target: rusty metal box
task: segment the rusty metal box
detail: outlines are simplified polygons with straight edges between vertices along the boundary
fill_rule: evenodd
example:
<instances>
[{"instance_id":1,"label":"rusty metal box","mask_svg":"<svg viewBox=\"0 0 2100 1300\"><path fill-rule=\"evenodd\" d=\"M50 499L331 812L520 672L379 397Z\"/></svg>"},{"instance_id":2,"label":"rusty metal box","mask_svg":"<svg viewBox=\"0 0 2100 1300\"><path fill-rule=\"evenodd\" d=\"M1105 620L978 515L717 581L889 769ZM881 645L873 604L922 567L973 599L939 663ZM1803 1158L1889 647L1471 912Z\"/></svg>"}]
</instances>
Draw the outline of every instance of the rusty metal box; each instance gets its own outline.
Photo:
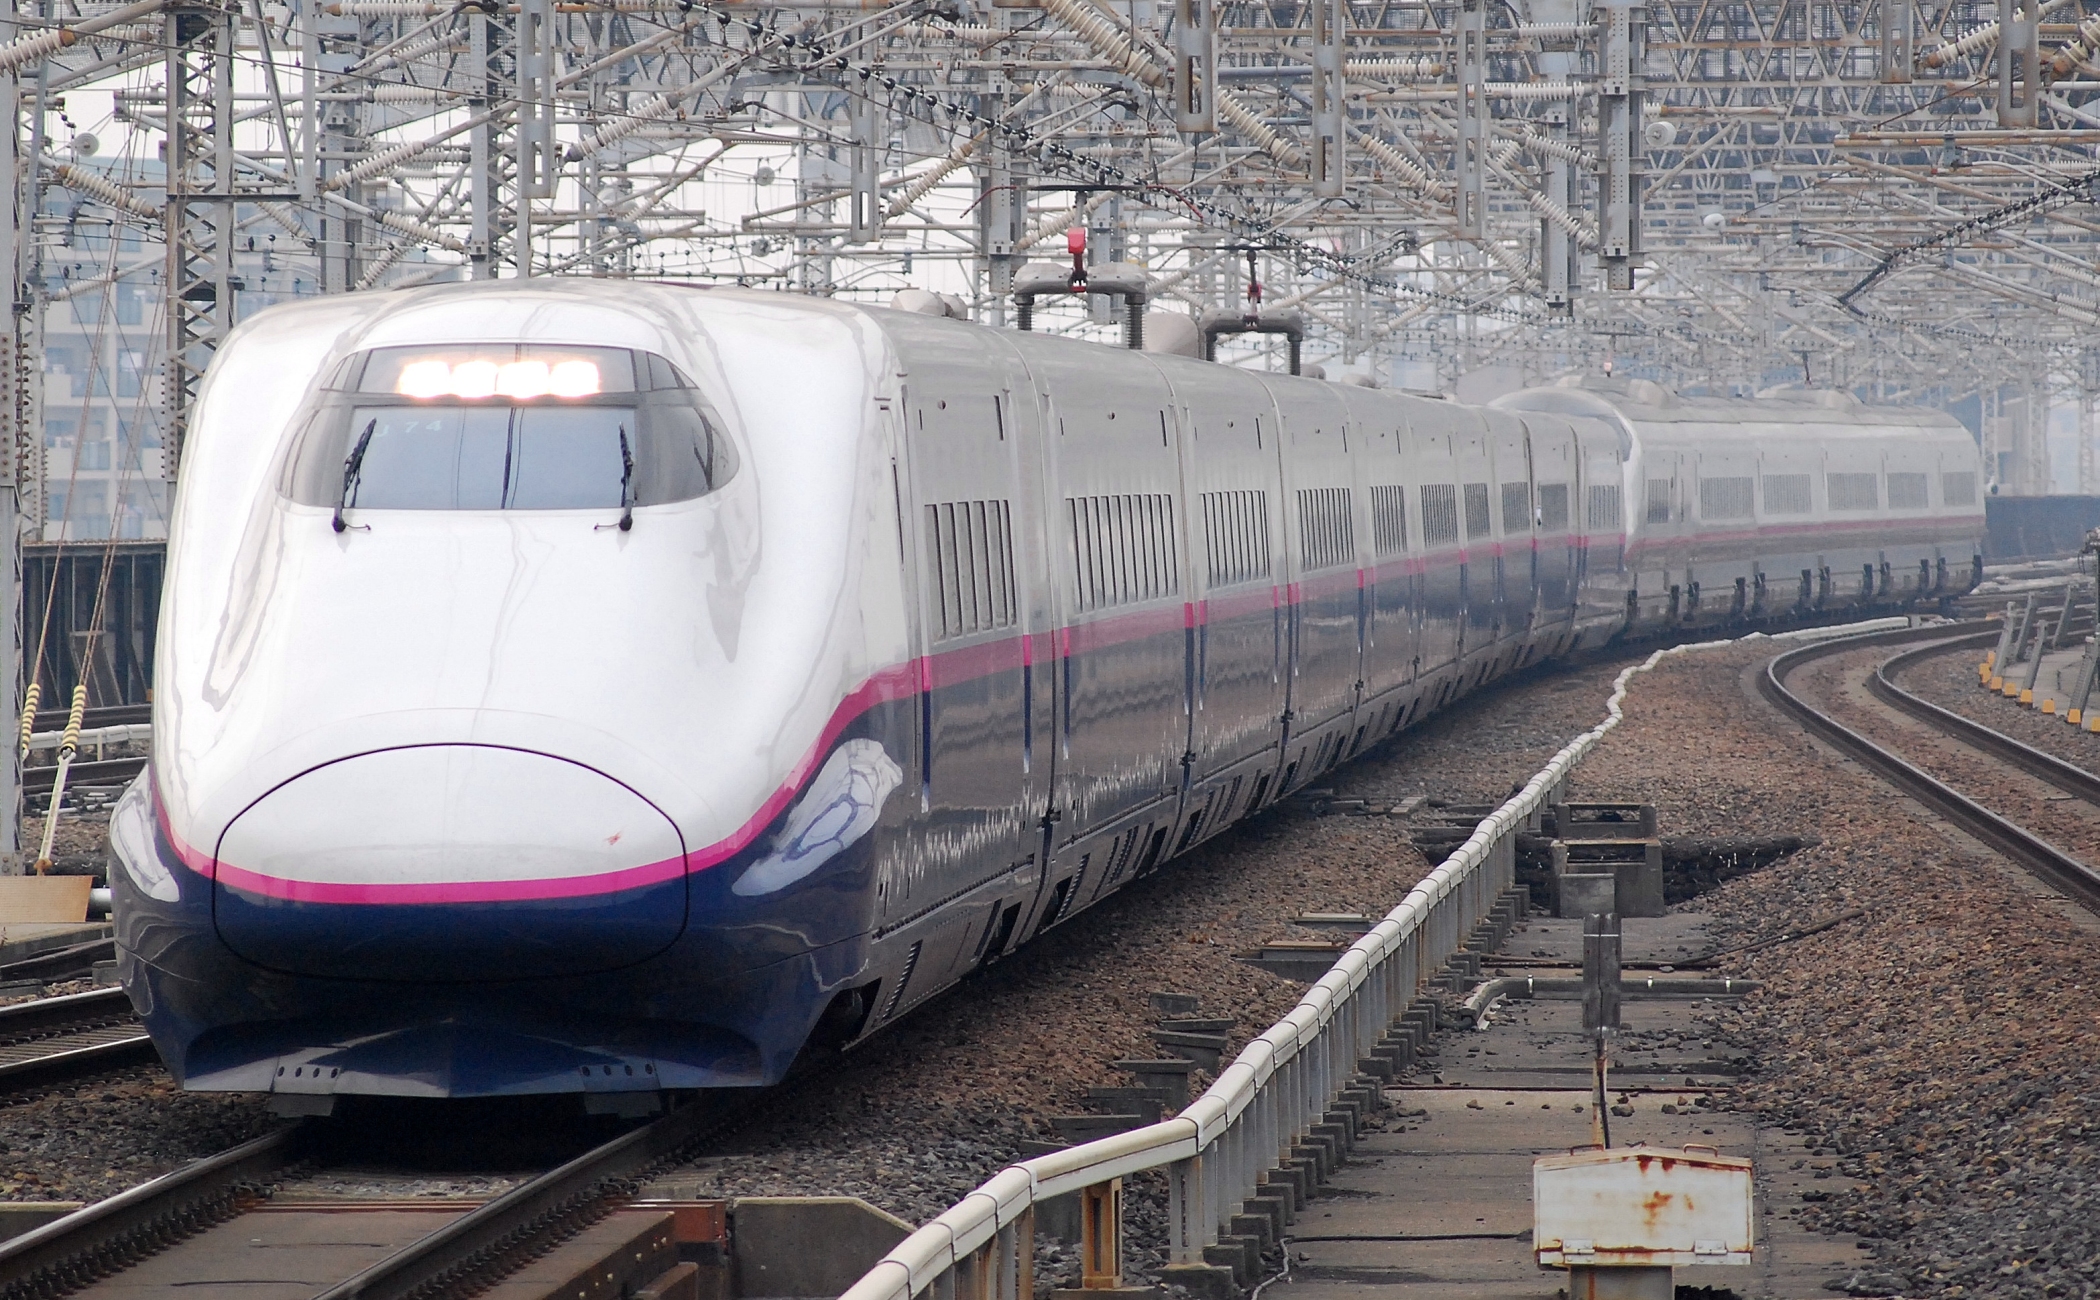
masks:
<instances>
[{"instance_id":1,"label":"rusty metal box","mask_svg":"<svg viewBox=\"0 0 2100 1300\"><path fill-rule=\"evenodd\" d=\"M1540 1267L1603 1266L1671 1266L1751 1263L1754 1238L1752 1162L1699 1147L1676 1149L1633 1146L1542 1157L1534 1162L1535 1254Z\"/></svg>"}]
</instances>

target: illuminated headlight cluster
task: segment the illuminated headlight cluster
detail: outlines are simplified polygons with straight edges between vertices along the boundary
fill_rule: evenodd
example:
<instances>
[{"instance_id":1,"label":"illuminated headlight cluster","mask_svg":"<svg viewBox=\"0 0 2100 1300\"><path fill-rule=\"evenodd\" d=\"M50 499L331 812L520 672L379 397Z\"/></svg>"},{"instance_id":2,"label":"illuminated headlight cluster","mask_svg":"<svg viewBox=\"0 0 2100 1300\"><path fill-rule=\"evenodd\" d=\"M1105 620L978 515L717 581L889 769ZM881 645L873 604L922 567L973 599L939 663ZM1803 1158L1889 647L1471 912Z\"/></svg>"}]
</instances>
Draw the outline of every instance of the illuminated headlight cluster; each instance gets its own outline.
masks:
<instances>
[{"instance_id":1,"label":"illuminated headlight cluster","mask_svg":"<svg viewBox=\"0 0 2100 1300\"><path fill-rule=\"evenodd\" d=\"M574 398L593 396L601 391L600 369L593 361L578 359L550 361L538 359L501 362L480 359L455 362L437 358L408 362L400 371L395 390L401 395L418 399L448 397L475 399L501 397L513 400L529 400L543 397Z\"/></svg>"}]
</instances>

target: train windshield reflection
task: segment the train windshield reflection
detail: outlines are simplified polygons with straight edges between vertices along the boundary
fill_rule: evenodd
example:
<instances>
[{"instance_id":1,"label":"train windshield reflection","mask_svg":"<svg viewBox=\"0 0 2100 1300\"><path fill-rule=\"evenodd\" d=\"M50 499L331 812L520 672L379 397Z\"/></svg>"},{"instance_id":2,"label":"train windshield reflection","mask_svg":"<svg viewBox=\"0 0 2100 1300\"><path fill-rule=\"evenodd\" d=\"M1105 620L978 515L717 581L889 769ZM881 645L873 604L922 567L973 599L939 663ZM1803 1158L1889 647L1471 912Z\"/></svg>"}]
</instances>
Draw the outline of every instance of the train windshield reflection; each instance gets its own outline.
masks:
<instances>
[{"instance_id":1,"label":"train windshield reflection","mask_svg":"<svg viewBox=\"0 0 2100 1300\"><path fill-rule=\"evenodd\" d=\"M623 504L623 440L633 446L639 426L635 407L473 406L358 407L349 421L361 434L369 423L373 431L344 503L347 507L426 510L563 509L617 508Z\"/></svg>"}]
</instances>

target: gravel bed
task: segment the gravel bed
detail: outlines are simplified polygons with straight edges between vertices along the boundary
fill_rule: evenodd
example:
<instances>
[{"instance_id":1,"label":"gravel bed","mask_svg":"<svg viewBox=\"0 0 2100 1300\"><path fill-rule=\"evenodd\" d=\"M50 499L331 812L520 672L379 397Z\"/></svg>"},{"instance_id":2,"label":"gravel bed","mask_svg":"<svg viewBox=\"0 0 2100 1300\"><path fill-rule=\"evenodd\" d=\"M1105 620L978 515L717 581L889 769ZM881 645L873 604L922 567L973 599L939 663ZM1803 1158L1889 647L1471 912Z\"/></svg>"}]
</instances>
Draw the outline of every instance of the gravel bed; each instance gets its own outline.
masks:
<instances>
[{"instance_id":1,"label":"gravel bed","mask_svg":"<svg viewBox=\"0 0 2100 1300\"><path fill-rule=\"evenodd\" d=\"M2087 862L2100 860L2100 809L2039 779L2011 767L1873 699L1864 686L1865 679L1890 652L1885 647L1832 657L1803 666L1789 680L1795 690L1849 727L1899 754L1955 789Z\"/></svg>"},{"instance_id":2,"label":"gravel bed","mask_svg":"<svg viewBox=\"0 0 2100 1300\"><path fill-rule=\"evenodd\" d=\"M1575 785L1588 796L1653 800L1667 834L1792 833L1819 835L1822 843L1698 898L1722 938L1758 938L1864 907L1868 915L1823 933L1735 960L1730 971L1766 981L1767 991L1713 1016L1712 1034L1760 1064L1725 1103L1802 1133L1834 1168L1827 1200L1804 1207L1802 1226L1871 1238L1871 1256L1831 1278L1832 1286L1856 1295L2035 1297L2095 1295L2100 1226L2100 1042L2092 1034L2092 957L2100 932L2092 917L2046 891L1997 857L1939 827L1878 781L1818 748L1753 694L1749 677L1778 647L1755 644L1676 658L1634 682L1624 723L1575 774Z\"/></svg>"},{"instance_id":3,"label":"gravel bed","mask_svg":"<svg viewBox=\"0 0 2100 1300\"><path fill-rule=\"evenodd\" d=\"M0 1106L0 1201L92 1201L107 1197L198 1158L213 1155L282 1123L267 1113L261 1097L180 1092L157 1066L13 1099Z\"/></svg>"},{"instance_id":4,"label":"gravel bed","mask_svg":"<svg viewBox=\"0 0 2100 1300\"><path fill-rule=\"evenodd\" d=\"M1974 666L1981 652L1957 652L1928 660L1902 674L1897 684L1922 698L2058 758L2092 771L2100 761L2100 734L2087 733L2065 722L2061 715L2046 715L1990 692L1979 685Z\"/></svg>"},{"instance_id":5,"label":"gravel bed","mask_svg":"<svg viewBox=\"0 0 2100 1300\"><path fill-rule=\"evenodd\" d=\"M1266 1028L1300 997L1305 986L1249 965L1235 956L1281 937L1312 937L1289 922L1305 911L1387 912L1429 868L1397 818L1314 814L1297 799L1217 837L915 1013L908 1022L857 1051L840 1071L810 1082L743 1132L729 1149L663 1181L662 1190L687 1195L837 1194L858 1196L911 1223L925 1222L1023 1153L1023 1142L1051 1140L1050 1116L1083 1113L1086 1088L1130 1084L1108 1062L1159 1054L1147 1035L1158 1019L1147 998L1154 990L1194 994L1206 1015L1236 1015L1232 1051ZM1417 794L1457 801L1498 799L1531 775L1569 739L1599 722L1610 682L1626 661L1618 660L1528 676L1413 730L1315 783L1344 797L1394 799ZM1145 1279L1165 1260L1163 1187L1143 1175L1127 1183L1126 1273ZM1075 1259L1046 1245L1041 1262L1043 1285L1074 1281Z\"/></svg>"}]
</instances>

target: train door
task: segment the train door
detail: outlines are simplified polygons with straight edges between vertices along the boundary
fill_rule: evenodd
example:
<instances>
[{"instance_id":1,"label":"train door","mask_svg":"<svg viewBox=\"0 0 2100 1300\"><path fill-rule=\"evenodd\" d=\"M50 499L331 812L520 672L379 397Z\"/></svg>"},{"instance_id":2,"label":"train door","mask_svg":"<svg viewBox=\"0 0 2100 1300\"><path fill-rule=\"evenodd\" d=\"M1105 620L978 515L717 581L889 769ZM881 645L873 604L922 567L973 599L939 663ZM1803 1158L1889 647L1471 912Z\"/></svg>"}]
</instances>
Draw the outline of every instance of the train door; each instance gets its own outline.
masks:
<instances>
[{"instance_id":1,"label":"train door","mask_svg":"<svg viewBox=\"0 0 2100 1300\"><path fill-rule=\"evenodd\" d=\"M1172 847L1189 738L1187 703L1187 564L1174 396L1156 371L1108 370L1087 364L1095 349L1057 339L1018 339L1043 411L1042 475L1056 637L1048 667L1054 675L1056 761L1045 840L1050 859L1033 928L1050 925L1089 899L1156 864Z\"/></svg>"},{"instance_id":2,"label":"train door","mask_svg":"<svg viewBox=\"0 0 2100 1300\"><path fill-rule=\"evenodd\" d=\"M1516 415L1489 407L1481 412L1486 423L1495 490L1494 504L1498 527L1492 549L1495 608L1494 618L1499 642L1507 649L1497 653L1497 672L1514 666L1537 618L1538 569L1534 515L1532 453L1525 423Z\"/></svg>"},{"instance_id":3,"label":"train door","mask_svg":"<svg viewBox=\"0 0 2100 1300\"><path fill-rule=\"evenodd\" d=\"M1626 557L1629 499L1622 433L1615 425L1589 416L1576 416L1569 419L1576 442L1575 458L1579 468L1577 555L1575 585L1576 617L1582 645L1596 645L1623 631L1632 615Z\"/></svg>"},{"instance_id":4,"label":"train door","mask_svg":"<svg viewBox=\"0 0 2100 1300\"><path fill-rule=\"evenodd\" d=\"M1358 499L1369 509L1370 550L1361 589L1365 610L1362 669L1364 708L1375 708L1368 720L1367 742L1387 733L1398 723L1409 702L1406 688L1414 681L1418 657L1416 624L1418 563L1410 551L1411 535L1420 530L1409 500L1413 487L1406 470L1411 439L1400 400L1368 389L1346 388L1337 391L1351 411L1351 455Z\"/></svg>"},{"instance_id":5,"label":"train door","mask_svg":"<svg viewBox=\"0 0 2100 1300\"><path fill-rule=\"evenodd\" d=\"M1284 416L1280 449L1286 502L1284 535L1288 540L1292 627L1284 790L1303 782L1336 761L1349 736L1360 678L1362 612L1360 603L1358 529L1347 412L1331 387L1291 381L1275 382Z\"/></svg>"},{"instance_id":6,"label":"train door","mask_svg":"<svg viewBox=\"0 0 2100 1300\"><path fill-rule=\"evenodd\" d=\"M1488 429L1478 410L1454 407L1456 422L1454 451L1461 535L1460 578L1465 614L1461 629L1462 686L1468 689L1481 683L1494 659L1502 611L1496 580L1497 562L1494 506L1495 488Z\"/></svg>"},{"instance_id":7,"label":"train door","mask_svg":"<svg viewBox=\"0 0 2100 1300\"><path fill-rule=\"evenodd\" d=\"M1580 490L1573 433L1565 421L1552 415L1533 414L1524 416L1532 464L1535 526L1534 557L1541 639L1556 641L1565 636L1573 615L1576 562L1576 526L1573 504Z\"/></svg>"},{"instance_id":8,"label":"train door","mask_svg":"<svg viewBox=\"0 0 2100 1300\"><path fill-rule=\"evenodd\" d=\"M1463 425L1463 411L1444 403L1424 400L1411 403L1408 409L1410 474L1418 484L1416 533L1420 545L1417 650L1417 681L1433 692L1430 708L1441 704L1452 691L1465 643L1466 573L1459 465L1455 452Z\"/></svg>"},{"instance_id":9,"label":"train door","mask_svg":"<svg viewBox=\"0 0 2100 1300\"><path fill-rule=\"evenodd\" d=\"M1213 828L1261 801L1273 786L1286 701L1285 608L1282 583L1283 496L1275 447L1279 428L1266 389L1253 376L1227 368L1206 367L1192 375L1175 366L1166 373L1189 381L1175 385L1183 419L1182 455L1189 525L1193 612L1191 636L1191 780L1199 784L1218 777L1229 782L1209 820ZM1249 767L1235 793L1226 774Z\"/></svg>"},{"instance_id":10,"label":"train door","mask_svg":"<svg viewBox=\"0 0 2100 1300\"><path fill-rule=\"evenodd\" d=\"M1029 874L1035 815L1030 793L1027 660L1028 597L1023 581L1037 549L1028 545L1019 469L1021 442L1013 411L1017 395L1002 386L987 392L983 379L1002 359L976 332L901 322L889 328L907 370L897 408L905 434L904 526L918 585L917 615L923 652L918 662L918 767L911 790L921 803L921 837L905 873L884 902L885 920L897 925L1002 874ZM922 976L939 977L946 971L929 951L921 962Z\"/></svg>"},{"instance_id":11,"label":"train door","mask_svg":"<svg viewBox=\"0 0 2100 1300\"><path fill-rule=\"evenodd\" d=\"M1641 461L1642 497L1630 562L1636 566L1638 588L1641 593L1644 619L1673 624L1683 618L1689 593L1686 588L1681 539L1682 508L1681 491L1682 456L1677 448L1644 444Z\"/></svg>"}]
</instances>

